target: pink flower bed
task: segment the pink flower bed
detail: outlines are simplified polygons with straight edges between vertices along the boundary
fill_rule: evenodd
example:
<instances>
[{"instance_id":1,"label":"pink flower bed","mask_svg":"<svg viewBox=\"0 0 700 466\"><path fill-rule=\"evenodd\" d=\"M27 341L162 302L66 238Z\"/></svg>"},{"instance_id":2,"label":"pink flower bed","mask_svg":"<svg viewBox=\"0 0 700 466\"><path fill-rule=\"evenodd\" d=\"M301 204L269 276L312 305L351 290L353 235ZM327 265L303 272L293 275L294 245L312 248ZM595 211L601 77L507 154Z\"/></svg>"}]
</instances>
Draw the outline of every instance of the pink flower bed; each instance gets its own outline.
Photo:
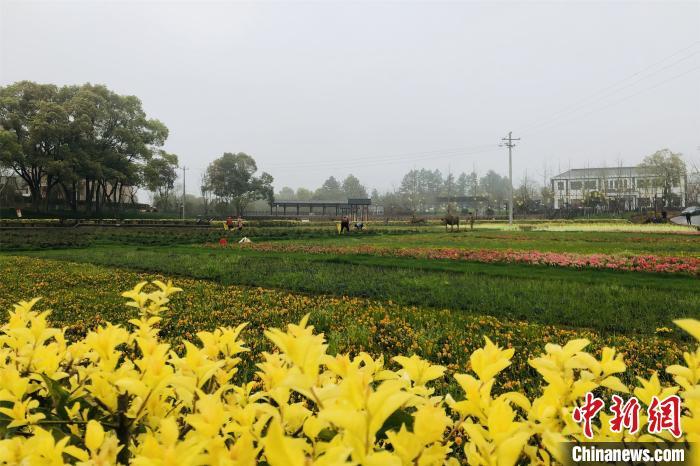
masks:
<instances>
[{"instance_id":1,"label":"pink flower bed","mask_svg":"<svg viewBox=\"0 0 700 466\"><path fill-rule=\"evenodd\" d=\"M700 275L700 259L649 255L628 256L601 254L582 254L547 252L479 249L475 250L444 248L387 248L371 246L353 246L349 247L296 245L286 245L270 243L245 245L245 247L260 251L291 252L304 252L312 254L364 254L384 256L461 260L484 263L516 263L562 267L604 269L664 273L681 273L695 275Z\"/></svg>"}]
</instances>

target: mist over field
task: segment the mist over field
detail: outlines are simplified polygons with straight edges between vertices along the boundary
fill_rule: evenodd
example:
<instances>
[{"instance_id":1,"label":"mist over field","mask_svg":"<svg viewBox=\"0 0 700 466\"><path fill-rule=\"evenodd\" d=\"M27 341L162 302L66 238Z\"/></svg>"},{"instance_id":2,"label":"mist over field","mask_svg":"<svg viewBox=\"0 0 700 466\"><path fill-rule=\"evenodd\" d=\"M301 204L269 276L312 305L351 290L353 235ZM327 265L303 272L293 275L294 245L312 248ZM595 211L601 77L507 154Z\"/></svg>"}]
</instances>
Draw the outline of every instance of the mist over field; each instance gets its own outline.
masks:
<instances>
[{"instance_id":1,"label":"mist over field","mask_svg":"<svg viewBox=\"0 0 700 466\"><path fill-rule=\"evenodd\" d=\"M516 185L526 178L540 182L571 168L638 165L644 157L666 147L696 162L699 158L700 88L697 84L700 46L699 2L289 2L40 2L3 0L0 4L0 86L21 80L60 84L103 84L118 93L139 96L148 115L163 121L171 131L163 149L178 155L181 165L189 167L187 191L195 195L209 163L225 152L252 154L261 169L273 175L276 187L317 189L331 174L340 180L353 173L368 188L384 192L399 189L403 175L413 168L439 170L443 175L467 173L508 175L507 152L498 145L510 130L523 139L515 150L513 176Z\"/></svg>"}]
</instances>

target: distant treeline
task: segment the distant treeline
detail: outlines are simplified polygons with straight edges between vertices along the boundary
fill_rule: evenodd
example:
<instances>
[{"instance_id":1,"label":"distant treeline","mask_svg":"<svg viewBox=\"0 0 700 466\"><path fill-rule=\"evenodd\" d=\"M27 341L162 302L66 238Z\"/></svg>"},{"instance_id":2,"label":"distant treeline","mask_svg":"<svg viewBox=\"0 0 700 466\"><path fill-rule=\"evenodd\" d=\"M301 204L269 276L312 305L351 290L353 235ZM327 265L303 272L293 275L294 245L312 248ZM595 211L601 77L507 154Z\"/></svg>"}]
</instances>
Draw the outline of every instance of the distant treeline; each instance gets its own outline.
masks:
<instances>
[{"instance_id":1,"label":"distant treeline","mask_svg":"<svg viewBox=\"0 0 700 466\"><path fill-rule=\"evenodd\" d=\"M433 210L440 207L436 201L437 197L447 197L470 196L487 198L484 207L500 211L508 198L509 190L508 178L491 171L480 177L475 173L462 173L455 177L452 173L445 175L439 170L423 169L412 169L403 176L399 189L381 192L374 188L369 195L367 189L358 178L351 174L341 181L332 175L320 187L314 190L302 187L295 190L289 187L282 187L274 197L279 200L316 200L343 201L349 198L371 197L374 204L382 205L387 210L417 213ZM514 204L523 208L536 202L540 204L551 199L551 190L536 183L532 180L524 179L520 185L514 188Z\"/></svg>"}]
</instances>

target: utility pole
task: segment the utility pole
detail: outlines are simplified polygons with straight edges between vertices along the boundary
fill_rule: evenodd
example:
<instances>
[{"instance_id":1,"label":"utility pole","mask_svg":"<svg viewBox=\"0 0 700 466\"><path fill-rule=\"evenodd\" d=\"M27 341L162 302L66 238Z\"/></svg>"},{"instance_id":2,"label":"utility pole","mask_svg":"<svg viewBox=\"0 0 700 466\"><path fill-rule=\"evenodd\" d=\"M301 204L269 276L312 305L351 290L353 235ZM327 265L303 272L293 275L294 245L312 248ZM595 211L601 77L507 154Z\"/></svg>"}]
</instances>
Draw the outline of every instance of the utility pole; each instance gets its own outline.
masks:
<instances>
[{"instance_id":1,"label":"utility pole","mask_svg":"<svg viewBox=\"0 0 700 466\"><path fill-rule=\"evenodd\" d=\"M186 172L188 168L184 166L182 167L183 177L183 190L182 211L182 218L184 221L185 217L185 213L186 195Z\"/></svg>"},{"instance_id":2,"label":"utility pole","mask_svg":"<svg viewBox=\"0 0 700 466\"><path fill-rule=\"evenodd\" d=\"M519 141L521 138L512 138L512 131L508 133L508 137L502 138L505 146L508 147L509 161L509 187L510 185L509 194L509 225L512 225L513 219L513 192L512 169L512 148L516 146L513 141Z\"/></svg>"}]
</instances>

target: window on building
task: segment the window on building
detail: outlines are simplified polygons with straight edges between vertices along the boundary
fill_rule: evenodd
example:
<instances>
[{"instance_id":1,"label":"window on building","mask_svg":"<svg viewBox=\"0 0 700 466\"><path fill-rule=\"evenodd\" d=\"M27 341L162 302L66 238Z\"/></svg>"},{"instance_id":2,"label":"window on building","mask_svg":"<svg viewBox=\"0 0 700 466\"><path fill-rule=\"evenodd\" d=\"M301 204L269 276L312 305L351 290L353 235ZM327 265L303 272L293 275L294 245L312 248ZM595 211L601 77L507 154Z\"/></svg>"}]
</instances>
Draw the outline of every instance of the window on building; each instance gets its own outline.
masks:
<instances>
[{"instance_id":1,"label":"window on building","mask_svg":"<svg viewBox=\"0 0 700 466\"><path fill-rule=\"evenodd\" d=\"M562 191L566 188L564 188L565 183L560 181L560 182L557 183L557 189L561 191Z\"/></svg>"},{"instance_id":2,"label":"window on building","mask_svg":"<svg viewBox=\"0 0 700 466\"><path fill-rule=\"evenodd\" d=\"M572 181L570 184L570 188L573 190L581 190L583 185L581 181Z\"/></svg>"},{"instance_id":3,"label":"window on building","mask_svg":"<svg viewBox=\"0 0 700 466\"><path fill-rule=\"evenodd\" d=\"M588 180L584 182L584 185L586 189L595 190L597 186L596 185L596 181L594 180Z\"/></svg>"}]
</instances>

